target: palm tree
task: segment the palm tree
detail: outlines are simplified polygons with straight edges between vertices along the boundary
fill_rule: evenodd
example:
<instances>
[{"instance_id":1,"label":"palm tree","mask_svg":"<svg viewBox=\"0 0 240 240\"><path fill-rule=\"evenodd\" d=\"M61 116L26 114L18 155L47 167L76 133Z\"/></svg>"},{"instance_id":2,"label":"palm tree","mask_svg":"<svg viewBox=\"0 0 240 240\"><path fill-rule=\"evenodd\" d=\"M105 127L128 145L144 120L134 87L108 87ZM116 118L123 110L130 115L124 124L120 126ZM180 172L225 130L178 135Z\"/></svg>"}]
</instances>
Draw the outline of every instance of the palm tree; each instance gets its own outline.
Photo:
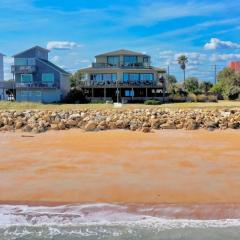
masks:
<instances>
[{"instance_id":1,"label":"palm tree","mask_svg":"<svg viewBox=\"0 0 240 240\"><path fill-rule=\"evenodd\" d=\"M184 76L184 86L185 84L185 75L186 65L188 62L188 57L184 55L180 55L178 58L178 61L177 59L179 66L180 64L180 68L183 70Z\"/></svg>"}]
</instances>

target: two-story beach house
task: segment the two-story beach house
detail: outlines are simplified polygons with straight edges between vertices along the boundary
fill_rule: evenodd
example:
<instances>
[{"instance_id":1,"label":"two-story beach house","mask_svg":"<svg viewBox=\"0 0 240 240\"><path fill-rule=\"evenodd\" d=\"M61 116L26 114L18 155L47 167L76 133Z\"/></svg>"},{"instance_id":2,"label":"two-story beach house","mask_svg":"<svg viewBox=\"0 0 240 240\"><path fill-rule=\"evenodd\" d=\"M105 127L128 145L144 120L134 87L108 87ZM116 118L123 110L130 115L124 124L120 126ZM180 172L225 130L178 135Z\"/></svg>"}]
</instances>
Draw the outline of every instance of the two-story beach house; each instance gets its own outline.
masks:
<instances>
[{"instance_id":1,"label":"two-story beach house","mask_svg":"<svg viewBox=\"0 0 240 240\"><path fill-rule=\"evenodd\" d=\"M14 65L10 68L13 74L16 87L16 101L23 101L40 102L47 103L58 102L64 99L70 89L70 82L69 80L70 74L61 68L52 63L48 60L48 56L49 50L38 46L34 47L26 50L13 56L14 60Z\"/></svg>"},{"instance_id":2,"label":"two-story beach house","mask_svg":"<svg viewBox=\"0 0 240 240\"><path fill-rule=\"evenodd\" d=\"M163 100L165 89L165 84L164 75L166 71L163 69L151 66L151 58L149 55L137 52L126 50L120 50L101 54L96 56L96 62L94 62L90 68L80 69L81 77L80 86L89 100L93 102L99 100L109 100L126 102L137 101L142 101L154 98L154 99Z\"/></svg>"}]
</instances>

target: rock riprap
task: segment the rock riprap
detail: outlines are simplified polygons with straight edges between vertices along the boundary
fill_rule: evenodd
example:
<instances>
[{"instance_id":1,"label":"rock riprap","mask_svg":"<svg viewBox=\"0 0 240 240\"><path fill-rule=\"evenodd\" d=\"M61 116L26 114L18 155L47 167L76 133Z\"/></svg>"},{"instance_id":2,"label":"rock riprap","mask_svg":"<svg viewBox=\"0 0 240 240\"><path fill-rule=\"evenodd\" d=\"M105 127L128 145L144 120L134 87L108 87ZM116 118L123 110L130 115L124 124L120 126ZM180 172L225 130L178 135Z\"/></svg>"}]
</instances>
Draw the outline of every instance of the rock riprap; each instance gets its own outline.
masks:
<instances>
[{"instance_id":1,"label":"rock riprap","mask_svg":"<svg viewBox=\"0 0 240 240\"><path fill-rule=\"evenodd\" d=\"M87 131L98 131L112 129L127 129L134 131L150 132L154 129L184 129L189 130L206 129L211 131L217 129L240 129L240 109L172 109L150 108L148 109L136 109L130 110L126 109L104 110L95 110L91 109L64 111L51 111L29 110L25 111L1 110L0 113L0 131L10 131L21 130L26 132L41 133L50 130L64 130L72 128L78 128Z\"/></svg>"}]
</instances>

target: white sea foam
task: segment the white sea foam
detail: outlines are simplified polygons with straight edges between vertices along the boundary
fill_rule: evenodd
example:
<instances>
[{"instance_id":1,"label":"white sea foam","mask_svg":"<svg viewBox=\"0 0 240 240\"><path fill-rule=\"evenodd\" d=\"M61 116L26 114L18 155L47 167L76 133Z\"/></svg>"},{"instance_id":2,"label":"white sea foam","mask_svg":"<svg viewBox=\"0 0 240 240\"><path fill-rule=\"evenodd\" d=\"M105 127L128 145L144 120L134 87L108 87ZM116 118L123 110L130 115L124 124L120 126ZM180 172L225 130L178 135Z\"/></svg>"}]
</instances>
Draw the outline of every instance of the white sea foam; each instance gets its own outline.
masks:
<instances>
[{"instance_id":1,"label":"white sea foam","mask_svg":"<svg viewBox=\"0 0 240 240\"><path fill-rule=\"evenodd\" d=\"M218 227L216 228L233 227L240 227L240 219L203 220L179 219L170 219L159 217L154 217L146 214L144 210L134 213L127 211L127 207L122 205L108 204L84 204L82 205L68 205L53 207L38 206L40 207L21 205L0 205L0 229L7 228L11 226L44 226L53 227L51 231L59 231L53 226L98 226L102 225L107 226L115 226L119 225L128 226L139 226L149 228L163 229L186 228L210 228Z\"/></svg>"}]
</instances>

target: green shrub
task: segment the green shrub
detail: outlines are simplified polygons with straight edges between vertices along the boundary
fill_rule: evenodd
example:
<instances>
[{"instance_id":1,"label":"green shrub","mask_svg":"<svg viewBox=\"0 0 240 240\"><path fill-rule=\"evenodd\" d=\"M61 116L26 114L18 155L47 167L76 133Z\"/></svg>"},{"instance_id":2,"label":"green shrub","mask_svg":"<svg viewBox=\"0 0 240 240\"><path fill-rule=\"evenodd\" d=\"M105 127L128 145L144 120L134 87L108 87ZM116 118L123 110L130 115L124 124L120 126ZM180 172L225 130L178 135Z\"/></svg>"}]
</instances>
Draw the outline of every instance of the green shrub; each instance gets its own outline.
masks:
<instances>
[{"instance_id":1,"label":"green shrub","mask_svg":"<svg viewBox=\"0 0 240 240\"><path fill-rule=\"evenodd\" d=\"M76 89L72 89L67 95L63 101L65 103L86 103L88 102L86 98L85 97L85 96L81 90Z\"/></svg>"},{"instance_id":2,"label":"green shrub","mask_svg":"<svg viewBox=\"0 0 240 240\"><path fill-rule=\"evenodd\" d=\"M208 95L207 97L209 102L218 102L218 97L214 95Z\"/></svg>"},{"instance_id":3,"label":"green shrub","mask_svg":"<svg viewBox=\"0 0 240 240\"><path fill-rule=\"evenodd\" d=\"M200 94L202 95L197 95L197 102L207 102L208 101L208 97L206 95Z\"/></svg>"},{"instance_id":4,"label":"green shrub","mask_svg":"<svg viewBox=\"0 0 240 240\"><path fill-rule=\"evenodd\" d=\"M186 100L186 98L180 95L176 94L171 94L169 97L169 101L172 102L177 102L175 103L180 102L185 102Z\"/></svg>"},{"instance_id":5,"label":"green shrub","mask_svg":"<svg viewBox=\"0 0 240 240\"><path fill-rule=\"evenodd\" d=\"M157 100L151 99L152 100L147 100L143 103L146 105L160 105L161 103L161 102Z\"/></svg>"},{"instance_id":6,"label":"green shrub","mask_svg":"<svg viewBox=\"0 0 240 240\"><path fill-rule=\"evenodd\" d=\"M189 93L187 99L189 102L197 102L197 98L196 94L193 93Z\"/></svg>"}]
</instances>

